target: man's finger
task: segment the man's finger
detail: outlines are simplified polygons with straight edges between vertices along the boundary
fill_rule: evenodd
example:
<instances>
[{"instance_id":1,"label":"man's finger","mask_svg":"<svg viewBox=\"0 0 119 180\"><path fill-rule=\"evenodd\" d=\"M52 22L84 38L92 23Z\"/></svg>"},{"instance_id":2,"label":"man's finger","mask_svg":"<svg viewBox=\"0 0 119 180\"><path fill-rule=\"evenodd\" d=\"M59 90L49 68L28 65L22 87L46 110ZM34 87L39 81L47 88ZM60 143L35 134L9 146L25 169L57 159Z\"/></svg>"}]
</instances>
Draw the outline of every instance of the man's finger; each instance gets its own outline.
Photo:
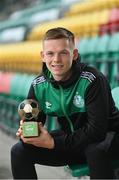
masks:
<instances>
[{"instance_id":1,"label":"man's finger","mask_svg":"<svg viewBox=\"0 0 119 180\"><path fill-rule=\"evenodd\" d=\"M39 128L40 132L47 133L47 131L43 126L41 122L39 124Z\"/></svg>"},{"instance_id":2,"label":"man's finger","mask_svg":"<svg viewBox=\"0 0 119 180\"><path fill-rule=\"evenodd\" d=\"M20 120L20 126L22 126L24 121L22 120Z\"/></svg>"}]
</instances>

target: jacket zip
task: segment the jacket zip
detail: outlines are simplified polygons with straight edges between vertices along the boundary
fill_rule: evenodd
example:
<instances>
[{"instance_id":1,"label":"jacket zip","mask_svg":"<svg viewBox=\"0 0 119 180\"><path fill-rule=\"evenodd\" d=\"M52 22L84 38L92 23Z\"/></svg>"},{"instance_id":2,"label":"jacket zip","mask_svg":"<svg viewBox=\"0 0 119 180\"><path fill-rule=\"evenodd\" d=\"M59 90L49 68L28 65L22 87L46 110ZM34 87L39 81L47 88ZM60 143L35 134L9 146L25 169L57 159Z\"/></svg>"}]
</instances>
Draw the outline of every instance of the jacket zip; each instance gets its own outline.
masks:
<instances>
[{"instance_id":1,"label":"jacket zip","mask_svg":"<svg viewBox=\"0 0 119 180\"><path fill-rule=\"evenodd\" d=\"M60 90L61 94L61 102L60 100L61 104L61 107L64 114L64 115L68 121L68 122L70 126L71 132L74 132L74 128L72 123L68 115L67 114L66 110L65 109L64 102L64 98L63 94L64 94L62 87L59 85Z\"/></svg>"}]
</instances>

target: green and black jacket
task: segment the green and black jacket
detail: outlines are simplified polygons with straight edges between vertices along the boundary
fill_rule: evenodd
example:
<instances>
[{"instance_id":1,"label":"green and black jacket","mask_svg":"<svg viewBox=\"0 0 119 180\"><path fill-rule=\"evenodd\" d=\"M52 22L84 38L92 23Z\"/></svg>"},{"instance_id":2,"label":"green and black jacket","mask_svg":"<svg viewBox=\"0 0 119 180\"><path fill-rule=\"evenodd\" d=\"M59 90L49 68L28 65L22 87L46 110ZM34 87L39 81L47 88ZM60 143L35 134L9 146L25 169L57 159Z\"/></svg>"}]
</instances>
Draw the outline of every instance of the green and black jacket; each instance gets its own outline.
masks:
<instances>
[{"instance_id":1,"label":"green and black jacket","mask_svg":"<svg viewBox=\"0 0 119 180\"><path fill-rule=\"evenodd\" d=\"M56 116L60 125L61 129L50 133L54 137L55 145L55 149L66 150L73 150L81 147L82 146L86 146L91 143L99 142L105 139L107 132L115 132L119 130L119 113L116 108L113 101L109 84L105 77L99 72L95 68L82 64L78 58L77 61L74 61L72 67L72 77L64 82L60 81L55 81L50 73L47 68L45 64L43 64L43 74L39 76L34 79L29 92L28 98L36 99L39 103L41 110L42 110L39 115L39 119L44 123L47 116Z\"/></svg>"}]
</instances>

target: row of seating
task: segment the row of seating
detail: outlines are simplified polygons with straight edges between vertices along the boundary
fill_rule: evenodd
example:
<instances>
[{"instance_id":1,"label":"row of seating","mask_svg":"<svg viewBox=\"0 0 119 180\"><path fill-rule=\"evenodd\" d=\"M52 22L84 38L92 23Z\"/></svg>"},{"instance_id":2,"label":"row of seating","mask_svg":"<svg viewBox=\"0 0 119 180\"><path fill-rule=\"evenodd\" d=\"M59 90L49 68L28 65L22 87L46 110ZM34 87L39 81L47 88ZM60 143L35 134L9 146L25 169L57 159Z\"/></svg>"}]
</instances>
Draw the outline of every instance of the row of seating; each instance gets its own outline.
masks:
<instances>
[{"instance_id":1,"label":"row of seating","mask_svg":"<svg viewBox=\"0 0 119 180\"><path fill-rule=\"evenodd\" d=\"M6 71L20 72L33 73L38 73L41 71L42 65L41 59L40 57L41 43L39 42L24 42L20 43L8 44L0 45L0 69Z\"/></svg>"},{"instance_id":2,"label":"row of seating","mask_svg":"<svg viewBox=\"0 0 119 180\"><path fill-rule=\"evenodd\" d=\"M119 83L119 33L114 33L113 35L105 34L102 36L96 36L92 38L84 38L80 39L77 45L80 55L81 53L82 61L83 61L96 67L109 79L109 81L112 85L112 87L117 86Z\"/></svg>"},{"instance_id":3,"label":"row of seating","mask_svg":"<svg viewBox=\"0 0 119 180\"><path fill-rule=\"evenodd\" d=\"M82 58L82 62L85 62L92 65L96 67L104 74L108 77L110 84L114 83L113 87L117 85L118 85L119 79L119 32L118 32L111 35L107 34L100 36L89 37L81 38L78 40L76 45ZM22 72L36 74L40 73L42 68L42 61L40 56L40 52L42 49L42 43L37 41L38 42L25 42L17 44L3 45L0 46L0 69L5 70L3 71Z\"/></svg>"},{"instance_id":4,"label":"row of seating","mask_svg":"<svg viewBox=\"0 0 119 180\"><path fill-rule=\"evenodd\" d=\"M100 12L106 10L108 10L108 17L107 22L101 24L99 28L99 35L101 35L105 33L111 33L119 31L119 1L117 0L107 0L103 1L97 0L90 1L92 0L88 0L82 3L76 3L71 6L70 7L69 12L68 10L65 14L65 17L70 17L76 15L74 16L81 14L88 14L96 11ZM102 20L105 17L102 13ZM98 21L98 18L97 19Z\"/></svg>"},{"instance_id":5,"label":"row of seating","mask_svg":"<svg viewBox=\"0 0 119 180\"><path fill-rule=\"evenodd\" d=\"M42 1L40 1L39 5L38 3L32 7L30 7L28 8L17 12L17 11L10 16L11 17L4 21L1 21L0 24L0 31L8 28L16 27L25 25L26 26L33 26L35 22L32 21L33 15L38 14L40 11L40 13L44 11L44 12L52 8L52 9L54 8L55 9L59 8L60 9L62 4L61 1L61 0L56 1L52 0L49 0L47 3ZM47 19L45 20L44 18L44 21L47 21ZM39 21L40 23L40 19L39 17ZM49 19L50 21L50 16Z\"/></svg>"},{"instance_id":6,"label":"row of seating","mask_svg":"<svg viewBox=\"0 0 119 180\"><path fill-rule=\"evenodd\" d=\"M97 0L86 0L82 2L83 3L78 2L74 4L70 7L69 11L65 13L65 16L71 16L81 13L79 14L83 13L87 13L95 11L101 11L103 9L111 9L115 7L119 7L119 1L117 0L103 0L105 1Z\"/></svg>"},{"instance_id":7,"label":"row of seating","mask_svg":"<svg viewBox=\"0 0 119 180\"><path fill-rule=\"evenodd\" d=\"M35 77L35 75L32 75L16 73L0 72L0 112L1 116L0 121L0 128L4 129L4 130L13 135L15 135L16 131L19 126L19 121L20 119L17 111L19 103L24 100L27 96L30 86L30 85L32 81Z\"/></svg>"},{"instance_id":8,"label":"row of seating","mask_svg":"<svg viewBox=\"0 0 119 180\"><path fill-rule=\"evenodd\" d=\"M119 5L117 0L110 0L102 1L98 0L90 1L86 1L86 0L81 3L74 3L66 13L71 15L69 17L69 15L65 16L63 15L67 8L63 8L63 6L61 0L59 1L50 1L44 5L44 4L36 6L20 12L13 14L13 16L7 20L3 22L0 22L0 30L1 32L0 36L1 42L7 42L6 36L8 35L8 41L12 40L15 41L20 41L24 39L31 40L37 40L42 38L42 36L46 30L50 27L59 26L64 26L70 29L75 33L78 38L84 36L91 36L95 34L101 34L105 32L114 32L119 30L119 8L118 10ZM15 27L20 27L22 28L22 30L18 32L20 33L21 39L13 38L12 29L13 31ZM39 14L38 16L38 13L43 13L43 11L47 13L49 7L50 10L51 8L55 10L59 8L59 11L54 14L56 15L51 18L52 15L48 16L44 14ZM90 9L82 11L82 7L84 7L84 9L88 7ZM58 12L62 9L62 14L58 16ZM8 34L9 30L12 35L11 39L10 38ZM35 27L31 29L30 27L38 23ZM4 30L6 30L9 29L6 33L6 35L4 35ZM43 21L43 15L47 17ZM36 16L32 17L36 12L37 12ZM58 20L59 17L64 17L62 18ZM74 15L72 17L71 14L72 14ZM76 9L78 10L73 10ZM47 22L50 21L49 23ZM42 23L45 22L47 23ZM27 29L28 26L28 31Z\"/></svg>"},{"instance_id":9,"label":"row of seating","mask_svg":"<svg viewBox=\"0 0 119 180\"><path fill-rule=\"evenodd\" d=\"M109 14L109 17L107 23L101 24L99 30L99 35L101 35L106 33L113 34L114 32L118 32L119 30L119 8L116 8L116 7L112 9L111 10Z\"/></svg>"},{"instance_id":10,"label":"row of seating","mask_svg":"<svg viewBox=\"0 0 119 180\"><path fill-rule=\"evenodd\" d=\"M90 12L81 13L80 11L74 15L72 16L66 16L61 19L55 21L39 24L35 26L27 36L26 39L29 40L34 40L41 39L43 35L48 29L52 27L56 27L61 25L67 28L68 28L74 32L78 38L80 37L97 35L97 34L101 35L107 32L109 33L113 33L119 31L119 4L114 4L117 6L115 6L110 9L110 8L96 9ZM107 3L108 5L109 1L98 1L98 3L102 5ZM84 3L80 3L80 6L84 5L84 8L86 3L85 1ZM95 4L95 1L89 3L92 5Z\"/></svg>"},{"instance_id":11,"label":"row of seating","mask_svg":"<svg viewBox=\"0 0 119 180\"><path fill-rule=\"evenodd\" d=\"M109 11L108 9L104 9L106 10L98 11L94 12L85 14L79 14L75 16L67 17L62 18L54 21L49 22L36 25L34 28L32 28L31 32L29 32L26 38L28 40L34 41L35 40L42 39L43 36L46 31L50 28L61 26L62 26L71 30L75 34L77 38L84 36L92 36L96 34L97 35L99 31L101 23L102 24L104 24L108 22L109 15Z\"/></svg>"},{"instance_id":12,"label":"row of seating","mask_svg":"<svg viewBox=\"0 0 119 180\"><path fill-rule=\"evenodd\" d=\"M100 55L104 55L104 57L101 56L100 59L102 59L102 61L107 59L109 53L109 56L115 60L118 60L119 56L119 32L117 33L112 34L114 35L105 34L102 36L98 36L86 38L80 38L79 42L78 40L77 43L77 47L79 50L79 51L84 59L86 59L86 61L90 61L90 58L92 62L95 61L96 57L95 56L96 54Z\"/></svg>"},{"instance_id":13,"label":"row of seating","mask_svg":"<svg viewBox=\"0 0 119 180\"><path fill-rule=\"evenodd\" d=\"M33 27L37 24L39 23L51 21L55 20L62 16L63 16L64 12L66 9L66 5L62 4L61 0L57 1L53 0L46 1L43 0L36 3L36 1L33 2L32 7L30 5L29 8L23 9L22 10L13 12L8 18L3 21L0 21L0 44L4 43L8 43L12 42L14 43L18 42L25 41L27 35L31 29ZM8 3L9 5L13 2L9 3ZM13 9L15 10L14 7ZM7 2L5 3L7 4Z\"/></svg>"}]
</instances>

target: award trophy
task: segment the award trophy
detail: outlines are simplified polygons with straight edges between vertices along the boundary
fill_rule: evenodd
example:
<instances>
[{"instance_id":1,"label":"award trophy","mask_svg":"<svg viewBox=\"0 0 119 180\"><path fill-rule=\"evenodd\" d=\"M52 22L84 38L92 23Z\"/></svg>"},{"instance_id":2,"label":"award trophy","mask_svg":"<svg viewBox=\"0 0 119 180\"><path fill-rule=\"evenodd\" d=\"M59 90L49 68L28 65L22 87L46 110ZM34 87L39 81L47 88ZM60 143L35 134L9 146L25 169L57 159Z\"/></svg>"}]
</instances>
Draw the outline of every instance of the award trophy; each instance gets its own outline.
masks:
<instances>
[{"instance_id":1,"label":"award trophy","mask_svg":"<svg viewBox=\"0 0 119 180\"><path fill-rule=\"evenodd\" d=\"M26 137L37 137L39 135L38 126L37 117L38 119L38 113L40 112L38 102L36 100L30 99L26 99L20 103L18 107L18 113L23 121L22 130L23 128L23 136Z\"/></svg>"}]
</instances>

